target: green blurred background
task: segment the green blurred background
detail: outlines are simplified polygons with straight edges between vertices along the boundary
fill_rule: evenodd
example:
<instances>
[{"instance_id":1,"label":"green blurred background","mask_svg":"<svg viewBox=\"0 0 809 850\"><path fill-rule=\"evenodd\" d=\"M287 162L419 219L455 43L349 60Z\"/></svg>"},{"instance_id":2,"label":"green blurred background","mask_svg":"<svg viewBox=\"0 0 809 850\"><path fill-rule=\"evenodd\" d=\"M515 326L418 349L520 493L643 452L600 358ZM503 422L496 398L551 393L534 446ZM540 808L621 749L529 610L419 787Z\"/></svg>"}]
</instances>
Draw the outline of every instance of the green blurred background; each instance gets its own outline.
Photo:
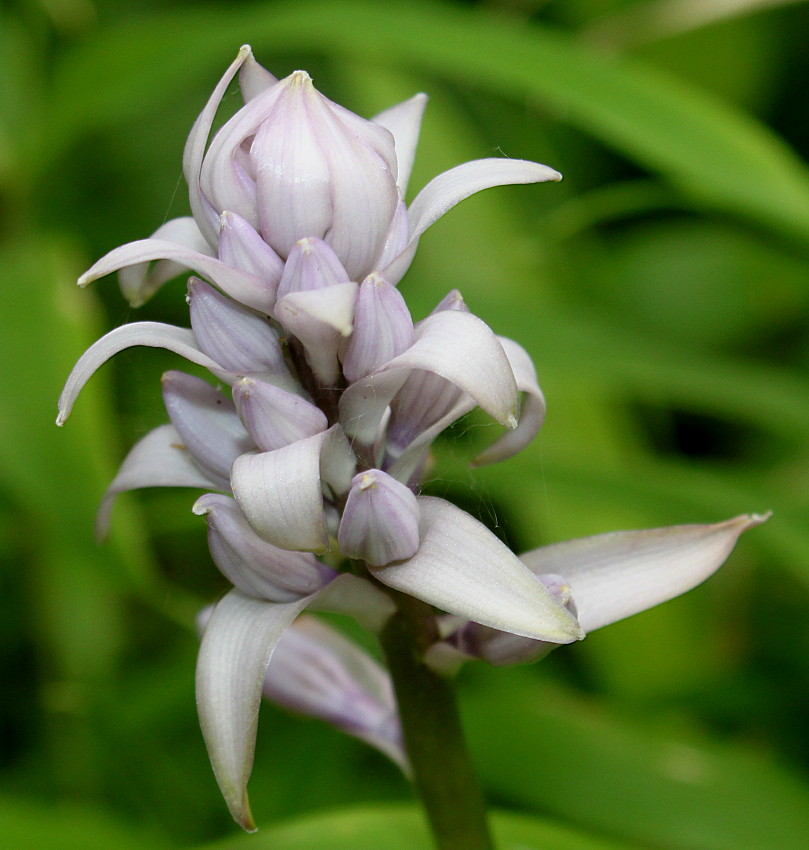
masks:
<instances>
[{"instance_id":1,"label":"green blurred background","mask_svg":"<svg viewBox=\"0 0 809 850\"><path fill-rule=\"evenodd\" d=\"M91 538L95 505L128 446L163 419L158 378L179 360L152 350L124 352L94 378L63 431L54 428L57 394L73 362L90 342L115 325L144 318L187 324L183 283L175 281L138 312L127 307L112 279L79 293L73 281L94 259L188 210L180 163L185 136L216 81L244 41L277 76L307 67L325 95L367 116L422 89L430 95L412 187L466 159L500 155L544 161L566 174L563 184L491 190L464 203L428 232L402 289L418 318L453 286L498 333L520 340L534 357L550 410L542 435L518 459L474 472L466 462L497 428L482 417L467 419L441 442L430 491L455 499L521 551L547 542L614 529L721 520L738 513L773 509L774 519L742 540L727 568L689 596L605 630L529 669L468 666L460 680L464 714L503 848L660 848L664 850L788 850L809 847L809 491L809 194L807 98L809 3L742 0L490 0L486 2L178 2L91 0L6 0L0 7L0 389L0 659L0 846L11 848L427 848L407 785L381 756L319 724L264 707L251 793L261 833L238 837L218 794L197 726L193 694L194 612L223 591L188 491L149 491L120 500L106 545Z\"/></svg>"}]
</instances>

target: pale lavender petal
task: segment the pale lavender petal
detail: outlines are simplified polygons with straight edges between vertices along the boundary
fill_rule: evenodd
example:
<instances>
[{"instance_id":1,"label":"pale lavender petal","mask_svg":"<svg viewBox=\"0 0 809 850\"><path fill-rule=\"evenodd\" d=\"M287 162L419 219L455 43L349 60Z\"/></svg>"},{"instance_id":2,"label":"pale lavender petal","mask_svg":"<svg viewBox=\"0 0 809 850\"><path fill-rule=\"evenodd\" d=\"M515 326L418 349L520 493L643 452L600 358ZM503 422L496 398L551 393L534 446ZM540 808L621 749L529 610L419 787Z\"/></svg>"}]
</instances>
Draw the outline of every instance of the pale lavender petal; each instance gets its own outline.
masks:
<instances>
[{"instance_id":1,"label":"pale lavender petal","mask_svg":"<svg viewBox=\"0 0 809 850\"><path fill-rule=\"evenodd\" d=\"M327 431L270 452L242 455L232 466L231 485L237 501L248 522L261 537L280 548L304 551L324 552L328 547L328 531L323 499L322 483L331 484L334 470L323 460L323 456L334 453L350 455L350 448L336 425ZM342 479L337 485L341 488L347 485Z\"/></svg>"},{"instance_id":2,"label":"pale lavender petal","mask_svg":"<svg viewBox=\"0 0 809 850\"><path fill-rule=\"evenodd\" d=\"M251 100L278 82L277 78L255 60L251 52L239 70L239 86L245 103Z\"/></svg>"},{"instance_id":3,"label":"pale lavender petal","mask_svg":"<svg viewBox=\"0 0 809 850\"><path fill-rule=\"evenodd\" d=\"M426 94L420 93L407 100L387 109L373 117L371 121L388 129L394 137L398 169L397 184L403 196L405 195L417 147L423 114L428 98Z\"/></svg>"},{"instance_id":4,"label":"pale lavender petal","mask_svg":"<svg viewBox=\"0 0 809 850\"><path fill-rule=\"evenodd\" d=\"M404 200L400 198L392 221L380 253L374 265L374 269L381 269L390 266L394 259L398 259L396 266L398 274L395 279L391 277L386 278L391 284L395 285L401 280L415 255L416 243L413 243L412 250L408 253L409 258L406 263L403 253L407 249L409 241L409 228L407 208Z\"/></svg>"},{"instance_id":5,"label":"pale lavender petal","mask_svg":"<svg viewBox=\"0 0 809 850\"><path fill-rule=\"evenodd\" d=\"M411 372L423 370L445 379L472 397L481 408L507 427L516 427L519 400L513 373L502 346L488 326L472 314L456 311L443 311L426 318L416 327L416 338L412 347L367 377L351 385L343 394L340 404L341 421L347 434L366 444L373 442L386 409Z\"/></svg>"},{"instance_id":6,"label":"pale lavender petal","mask_svg":"<svg viewBox=\"0 0 809 850\"><path fill-rule=\"evenodd\" d=\"M325 431L328 427L327 417L320 409L300 396L285 391L271 384L247 377L239 380L233 387L233 396L239 415L261 451L271 451Z\"/></svg>"},{"instance_id":7,"label":"pale lavender petal","mask_svg":"<svg viewBox=\"0 0 809 850\"><path fill-rule=\"evenodd\" d=\"M545 418L546 408L544 396L538 384L536 372L530 357L523 347L511 340L503 337L498 337L508 358L515 376L518 390L525 394L521 406L519 421L516 429L509 431L475 458L473 465L479 466L502 461L511 457L527 446L537 434Z\"/></svg>"},{"instance_id":8,"label":"pale lavender petal","mask_svg":"<svg viewBox=\"0 0 809 850\"><path fill-rule=\"evenodd\" d=\"M381 470L370 469L356 475L353 479L341 520L338 538L341 553L350 558L362 560L371 565L378 567L413 556L419 546L419 528L420 512L417 498L410 489Z\"/></svg>"},{"instance_id":9,"label":"pale lavender petal","mask_svg":"<svg viewBox=\"0 0 809 850\"><path fill-rule=\"evenodd\" d=\"M282 260L247 221L236 213L225 211L220 218L219 247L219 259L230 266L250 273L262 279L266 283L270 307L275 303L277 289L285 266Z\"/></svg>"},{"instance_id":10,"label":"pale lavender petal","mask_svg":"<svg viewBox=\"0 0 809 850\"><path fill-rule=\"evenodd\" d=\"M380 568L371 568L372 575L384 584L429 603L447 612L511 633L556 643L568 643L581 638L584 634L573 616L501 541L473 517L446 501L430 497L420 497L421 519L420 528L421 544L415 555L408 560Z\"/></svg>"},{"instance_id":11,"label":"pale lavender petal","mask_svg":"<svg viewBox=\"0 0 809 850\"><path fill-rule=\"evenodd\" d=\"M163 374L162 387L163 400L172 423L177 430L184 444L202 470L216 482L218 489L229 490L229 480L230 468L238 456L251 450L255 445L237 415L233 402L204 380L175 370Z\"/></svg>"},{"instance_id":12,"label":"pale lavender petal","mask_svg":"<svg viewBox=\"0 0 809 850\"><path fill-rule=\"evenodd\" d=\"M117 474L105 492L98 511L95 528L96 537L101 540L106 536L114 501L119 494L131 490L149 487L188 487L210 489L220 486L196 464L173 425L164 424L149 432L134 445L125 458Z\"/></svg>"},{"instance_id":13,"label":"pale lavender petal","mask_svg":"<svg viewBox=\"0 0 809 850\"><path fill-rule=\"evenodd\" d=\"M299 339L305 350L308 363L323 386L333 386L341 376L338 360L338 350L343 339L352 333L354 309L359 284L348 282L329 286L323 289L294 292L280 299L276 305L275 316L287 331Z\"/></svg>"},{"instance_id":14,"label":"pale lavender petal","mask_svg":"<svg viewBox=\"0 0 809 850\"><path fill-rule=\"evenodd\" d=\"M292 711L323 720L378 749L408 773L409 767L403 744L401 727L390 677L381 665L364 651L337 631L311 616L304 615L299 617L281 638L266 673L263 692L266 698Z\"/></svg>"},{"instance_id":15,"label":"pale lavender petal","mask_svg":"<svg viewBox=\"0 0 809 850\"><path fill-rule=\"evenodd\" d=\"M464 163L437 176L422 189L409 207L408 214L410 229L410 241L402 256L380 271L389 279L397 282L403 273L402 266L406 269L412 258L412 252L421 235L452 207L477 192L500 185L521 184L562 180L561 175L547 166L523 160L501 159L483 159Z\"/></svg>"},{"instance_id":16,"label":"pale lavender petal","mask_svg":"<svg viewBox=\"0 0 809 850\"><path fill-rule=\"evenodd\" d=\"M469 308L466 304L461 293L458 289L453 289L437 304L431 313L436 313L450 310L454 310L464 312L470 312Z\"/></svg>"},{"instance_id":17,"label":"pale lavender petal","mask_svg":"<svg viewBox=\"0 0 809 850\"><path fill-rule=\"evenodd\" d=\"M221 379L227 381L234 376L200 350L191 330L157 322L140 322L121 326L108 333L85 351L70 373L59 400L56 424L60 426L65 422L81 389L97 369L113 356L124 349L135 346L155 347L168 349L205 368Z\"/></svg>"},{"instance_id":18,"label":"pale lavender petal","mask_svg":"<svg viewBox=\"0 0 809 850\"><path fill-rule=\"evenodd\" d=\"M207 143L217 111L230 83L247 60L252 61L252 51L248 45L244 45L240 49L235 60L229 67L215 88L202 112L196 120L187 139L183 156L183 170L189 189L190 204L195 219L211 246L217 245L218 214L204 197L200 185L200 172Z\"/></svg>"},{"instance_id":19,"label":"pale lavender petal","mask_svg":"<svg viewBox=\"0 0 809 850\"><path fill-rule=\"evenodd\" d=\"M284 266L283 273L278 289L278 299L294 292L322 289L336 284L349 282L349 277L339 259L331 247L320 238L308 237L297 241L291 250Z\"/></svg>"},{"instance_id":20,"label":"pale lavender petal","mask_svg":"<svg viewBox=\"0 0 809 850\"><path fill-rule=\"evenodd\" d=\"M273 602L291 602L318 591L336 576L335 572L322 564L311 554L280 549L259 537L247 522L234 500L228 496L209 493L199 498L192 509L195 514L205 516L208 524L208 544L214 561L225 576L243 593Z\"/></svg>"},{"instance_id":21,"label":"pale lavender petal","mask_svg":"<svg viewBox=\"0 0 809 850\"><path fill-rule=\"evenodd\" d=\"M289 603L274 603L255 599L234 588L216 605L207 622L198 657L196 681L197 705L203 734L217 781L234 820L249 832L256 829L250 810L246 787L252 769L258 714L265 674L271 655L282 635L309 602L308 597Z\"/></svg>"},{"instance_id":22,"label":"pale lavender petal","mask_svg":"<svg viewBox=\"0 0 809 850\"><path fill-rule=\"evenodd\" d=\"M714 573L726 560L740 535L746 530L764 522L770 515L741 515L714 525L686 525L636 531L615 532L553 544L526 553L519 556L536 575L551 573L562 575L570 584L582 627L588 632L617 621L673 598L693 588Z\"/></svg>"},{"instance_id":23,"label":"pale lavender petal","mask_svg":"<svg viewBox=\"0 0 809 850\"><path fill-rule=\"evenodd\" d=\"M178 243L163 239L147 239L126 244L111 251L97 262L78 279L79 286L85 286L102 277L129 265L163 259L174 261L200 274L213 282L228 295L245 305L269 314L273 301L271 289L265 281L253 274L229 266L219 260L193 250Z\"/></svg>"},{"instance_id":24,"label":"pale lavender petal","mask_svg":"<svg viewBox=\"0 0 809 850\"><path fill-rule=\"evenodd\" d=\"M286 363L280 341L280 335L267 318L222 295L214 289L197 278L189 280L188 298L192 328L199 347L214 360L236 375L257 374L270 377L281 385L291 386L294 382Z\"/></svg>"},{"instance_id":25,"label":"pale lavender petal","mask_svg":"<svg viewBox=\"0 0 809 850\"><path fill-rule=\"evenodd\" d=\"M349 382L354 382L366 376L408 349L413 344L414 330L411 315L403 298L397 289L377 274L372 274L363 281L359 288L354 312L353 331L342 355L343 373Z\"/></svg>"},{"instance_id":26,"label":"pale lavender petal","mask_svg":"<svg viewBox=\"0 0 809 850\"><path fill-rule=\"evenodd\" d=\"M153 266L150 262L139 263L121 268L118 274L119 284L123 295L133 307L138 307L145 303L164 283L188 271L188 267L172 260L157 260ZM213 256L213 250L201 232L195 220L189 216L170 220L155 231L149 238L176 242L196 252Z\"/></svg>"}]
</instances>

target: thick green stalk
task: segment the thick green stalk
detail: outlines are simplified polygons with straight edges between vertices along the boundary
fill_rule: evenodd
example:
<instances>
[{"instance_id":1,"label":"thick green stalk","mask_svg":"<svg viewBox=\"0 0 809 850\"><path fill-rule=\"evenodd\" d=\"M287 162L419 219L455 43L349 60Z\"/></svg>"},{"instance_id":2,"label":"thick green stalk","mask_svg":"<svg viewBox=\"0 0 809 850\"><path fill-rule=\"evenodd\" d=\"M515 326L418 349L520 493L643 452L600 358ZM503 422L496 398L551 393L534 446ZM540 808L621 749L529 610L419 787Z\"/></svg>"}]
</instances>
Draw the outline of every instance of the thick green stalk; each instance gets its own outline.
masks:
<instances>
[{"instance_id":1,"label":"thick green stalk","mask_svg":"<svg viewBox=\"0 0 809 850\"><path fill-rule=\"evenodd\" d=\"M482 792L471 762L461 726L453 683L424 664L423 653L435 639L434 619L428 606L409 597L398 596L398 610L382 632L381 639L394 685L403 728L405 744L413 771L413 781L428 816L437 850L493 850L494 845L489 831Z\"/></svg>"}]
</instances>

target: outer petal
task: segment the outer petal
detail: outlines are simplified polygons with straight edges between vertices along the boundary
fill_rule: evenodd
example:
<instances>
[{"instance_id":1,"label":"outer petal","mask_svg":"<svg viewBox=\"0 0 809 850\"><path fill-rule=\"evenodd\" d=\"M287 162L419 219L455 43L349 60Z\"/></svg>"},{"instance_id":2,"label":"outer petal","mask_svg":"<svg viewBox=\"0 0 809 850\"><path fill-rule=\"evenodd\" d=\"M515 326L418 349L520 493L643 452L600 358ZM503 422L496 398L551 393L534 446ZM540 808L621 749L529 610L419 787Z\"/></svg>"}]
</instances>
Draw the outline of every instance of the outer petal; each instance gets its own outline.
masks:
<instances>
[{"instance_id":1,"label":"outer petal","mask_svg":"<svg viewBox=\"0 0 809 850\"><path fill-rule=\"evenodd\" d=\"M253 762L257 719L265 673L273 651L282 634L309 602L310 596L291 603L273 603L255 599L234 589L216 605L207 623L198 658L196 682L197 702L202 730L217 780L233 818L247 831L255 831L246 789Z\"/></svg>"},{"instance_id":2,"label":"outer petal","mask_svg":"<svg viewBox=\"0 0 809 850\"><path fill-rule=\"evenodd\" d=\"M244 101L248 102L278 82L277 78L256 61L251 52L239 70L239 85Z\"/></svg>"},{"instance_id":3,"label":"outer petal","mask_svg":"<svg viewBox=\"0 0 809 850\"><path fill-rule=\"evenodd\" d=\"M139 322L121 326L108 333L85 351L70 373L59 400L56 424L60 426L64 424L81 389L94 372L111 357L124 349L135 346L166 348L207 369L222 380L232 380L234 376L200 350L191 330L162 323L150 322Z\"/></svg>"},{"instance_id":4,"label":"outer petal","mask_svg":"<svg viewBox=\"0 0 809 850\"><path fill-rule=\"evenodd\" d=\"M687 525L647 530L609 533L555 544L528 552L519 557L536 575L551 573L562 575L570 584L582 627L588 632L627 617L675 597L693 588L711 575L724 563L743 531L765 522L769 515L745 515L714 525Z\"/></svg>"},{"instance_id":5,"label":"outer petal","mask_svg":"<svg viewBox=\"0 0 809 850\"><path fill-rule=\"evenodd\" d=\"M343 394L340 404L341 421L347 433L366 445L373 441L386 408L413 370L424 370L445 379L474 398L477 404L498 421L510 428L516 427L519 400L513 373L502 347L488 326L470 313L444 311L428 317L418 325L413 346L367 377L351 385Z\"/></svg>"},{"instance_id":6,"label":"outer petal","mask_svg":"<svg viewBox=\"0 0 809 850\"><path fill-rule=\"evenodd\" d=\"M189 187L190 205L195 218L206 238L213 247L217 244L217 223L218 215L209 202L204 197L200 187L200 171L207 143L216 114L229 85L239 70L248 60L254 62L251 49L247 44L240 48L235 60L229 67L215 88L205 107L193 125L186 143L183 156L183 168L186 181Z\"/></svg>"},{"instance_id":7,"label":"outer petal","mask_svg":"<svg viewBox=\"0 0 809 850\"><path fill-rule=\"evenodd\" d=\"M119 494L130 490L148 487L190 487L208 489L215 489L220 485L203 472L195 463L174 426L167 424L158 427L147 434L132 447L103 497L96 519L95 533L99 541L106 536L114 500Z\"/></svg>"},{"instance_id":8,"label":"outer petal","mask_svg":"<svg viewBox=\"0 0 809 850\"><path fill-rule=\"evenodd\" d=\"M350 640L314 617L302 615L284 634L277 647L267 671L264 684L264 697L293 711L321 719L379 749L407 772L408 766L396 704L389 676L379 664Z\"/></svg>"},{"instance_id":9,"label":"outer petal","mask_svg":"<svg viewBox=\"0 0 809 850\"><path fill-rule=\"evenodd\" d=\"M219 247L219 259L227 265L253 274L265 281L267 285L269 302L274 303L277 289L284 267L282 260L247 221L236 213L225 211L220 218Z\"/></svg>"},{"instance_id":10,"label":"outer petal","mask_svg":"<svg viewBox=\"0 0 809 850\"><path fill-rule=\"evenodd\" d=\"M266 540L283 549L322 552L328 548L328 536L321 481L332 484L337 468L336 490L347 490L353 470L352 452L337 425L329 430L274 451L242 456L233 465L231 476L232 489L242 511L253 529ZM345 464L335 465L328 455L345 457Z\"/></svg>"},{"instance_id":11,"label":"outer petal","mask_svg":"<svg viewBox=\"0 0 809 850\"><path fill-rule=\"evenodd\" d=\"M122 293L133 307L139 307L149 299L164 283L186 272L188 267L172 260L158 260L152 268L148 262L125 266L119 272L119 282ZM169 220L148 238L176 242L198 253L213 256L213 251L193 218L189 217L182 217Z\"/></svg>"},{"instance_id":12,"label":"outer petal","mask_svg":"<svg viewBox=\"0 0 809 850\"><path fill-rule=\"evenodd\" d=\"M568 643L585 636L575 619L539 580L524 568L518 558L483 525L454 505L437 498L420 497L421 517L420 530L421 544L416 554L408 560L372 570L373 575L384 584L434 605L449 613L511 633L556 643Z\"/></svg>"},{"instance_id":13,"label":"outer petal","mask_svg":"<svg viewBox=\"0 0 809 850\"><path fill-rule=\"evenodd\" d=\"M483 159L464 163L437 176L422 189L408 209L410 228L410 243L401 256L392 262L390 266L381 271L388 280L399 281L402 272L399 266L405 263L405 269L412 258L412 248L424 232L451 208L469 196L485 189L501 185L522 184L562 180L562 175L545 165L522 160L500 159Z\"/></svg>"},{"instance_id":14,"label":"outer petal","mask_svg":"<svg viewBox=\"0 0 809 850\"><path fill-rule=\"evenodd\" d=\"M422 118L428 99L426 94L420 93L407 100L385 110L371 119L375 123L385 127L394 137L398 167L397 184L403 197L405 195L417 147Z\"/></svg>"},{"instance_id":15,"label":"outer petal","mask_svg":"<svg viewBox=\"0 0 809 850\"><path fill-rule=\"evenodd\" d=\"M498 337L513 369L518 389L525 394L522 404L517 428L507 433L476 457L472 464L479 466L501 461L510 458L528 445L537 434L545 418L546 408L544 396L538 384L535 370L529 354L518 343L503 337Z\"/></svg>"},{"instance_id":16,"label":"outer petal","mask_svg":"<svg viewBox=\"0 0 809 850\"><path fill-rule=\"evenodd\" d=\"M234 268L212 257L193 250L179 243L163 239L147 239L133 242L114 249L98 261L78 279L79 286L85 286L102 277L126 266L158 260L170 260L195 271L213 282L224 292L243 304L265 313L270 313L274 299L274 294L267 282L251 273Z\"/></svg>"}]
</instances>

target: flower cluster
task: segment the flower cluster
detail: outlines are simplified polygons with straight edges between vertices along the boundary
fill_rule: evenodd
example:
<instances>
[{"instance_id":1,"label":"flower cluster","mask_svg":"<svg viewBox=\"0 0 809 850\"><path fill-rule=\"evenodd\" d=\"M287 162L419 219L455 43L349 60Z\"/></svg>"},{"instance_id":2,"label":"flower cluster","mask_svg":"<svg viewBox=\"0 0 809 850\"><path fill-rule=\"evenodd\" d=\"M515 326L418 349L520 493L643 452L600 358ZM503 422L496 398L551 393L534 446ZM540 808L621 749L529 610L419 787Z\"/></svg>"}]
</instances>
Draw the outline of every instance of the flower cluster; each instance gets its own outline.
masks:
<instances>
[{"instance_id":1,"label":"flower cluster","mask_svg":"<svg viewBox=\"0 0 809 850\"><path fill-rule=\"evenodd\" d=\"M453 290L423 319L415 323L397 287L425 230L460 200L489 186L559 180L561 175L546 166L519 160L489 159L466 163L433 179L407 207L404 200L426 98L421 94L366 121L324 98L302 70L278 82L244 48L222 78L190 133L183 160L193 216L169 221L150 238L124 245L101 259L79 281L83 285L117 270L125 296L138 305L184 269L197 273L188 283L190 329L146 321L119 327L91 346L74 367L60 401L59 424L64 422L83 384L113 354L135 344L166 348L211 371L217 384L178 371L164 374L162 392L169 420L134 445L102 501L97 530L103 535L117 494L150 485L202 488L193 512L206 517L211 558L234 587L206 616L197 677L199 715L216 776L235 820L252 829L246 787L252 764L256 717L261 696L326 719L378 747L407 769L391 684L381 666L304 610L345 612L376 631L392 613L398 592L433 605L439 639L428 653L435 665L451 666L458 658L479 657L499 665L530 660L587 632L677 595L711 574L726 558L740 533L762 518L740 517L721 524L612 534L550 546L517 557L478 521L443 499L419 495L419 482L435 436L477 406L507 429L475 462L504 461L527 445L543 423L545 404L531 360L519 344L496 335ZM221 99L236 76L246 104L209 139Z\"/></svg>"}]
</instances>

